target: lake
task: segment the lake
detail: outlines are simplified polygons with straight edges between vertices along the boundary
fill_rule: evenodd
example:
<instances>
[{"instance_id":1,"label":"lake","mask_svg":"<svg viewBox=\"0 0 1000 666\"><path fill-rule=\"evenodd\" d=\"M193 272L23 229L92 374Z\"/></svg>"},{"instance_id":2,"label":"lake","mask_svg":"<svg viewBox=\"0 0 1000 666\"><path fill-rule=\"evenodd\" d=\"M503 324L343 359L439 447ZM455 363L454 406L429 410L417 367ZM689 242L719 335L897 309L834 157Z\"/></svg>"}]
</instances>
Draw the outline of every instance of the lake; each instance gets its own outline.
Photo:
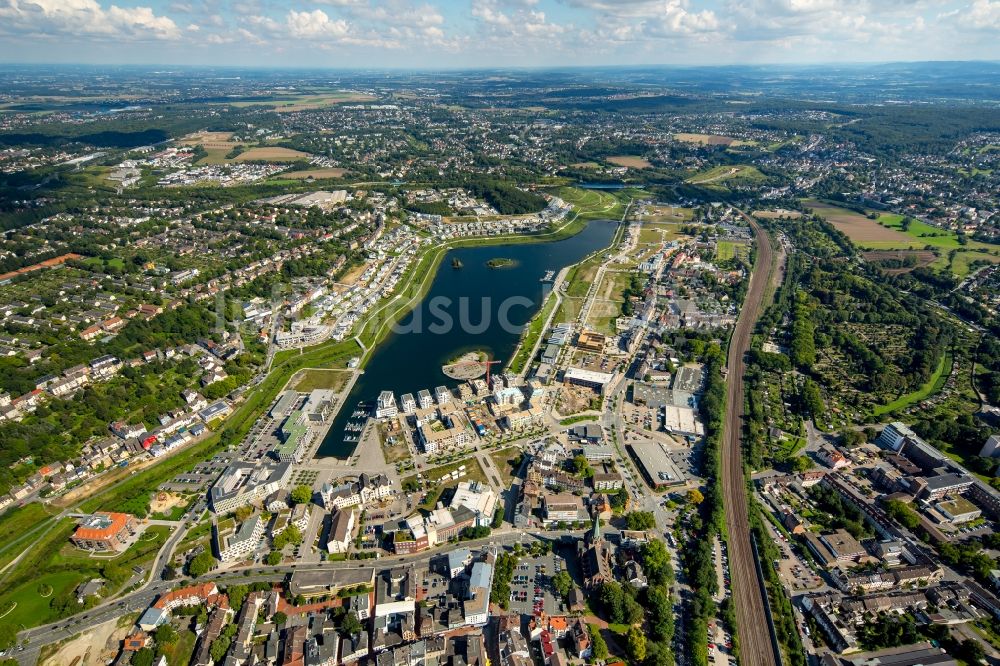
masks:
<instances>
[{"instance_id":1,"label":"lake","mask_svg":"<svg viewBox=\"0 0 1000 666\"><path fill-rule=\"evenodd\" d=\"M453 389L458 385L442 373L441 367L465 351L482 350L503 363L493 369L506 366L518 343L521 329L537 311L551 286L540 281L546 272L559 270L610 244L618 225L618 221L593 221L573 237L555 242L491 246L453 249L445 255L427 294L418 306L401 320L393 332L381 342L341 408L317 453L321 457L349 458L356 445L345 426L355 426L359 419L351 419L359 402L373 403L382 390L391 390L398 399L405 393L416 395L420 389L432 390L441 384ZM512 259L513 266L489 269L487 262L495 258ZM453 258L459 259L464 267L455 270L451 264Z\"/></svg>"}]
</instances>

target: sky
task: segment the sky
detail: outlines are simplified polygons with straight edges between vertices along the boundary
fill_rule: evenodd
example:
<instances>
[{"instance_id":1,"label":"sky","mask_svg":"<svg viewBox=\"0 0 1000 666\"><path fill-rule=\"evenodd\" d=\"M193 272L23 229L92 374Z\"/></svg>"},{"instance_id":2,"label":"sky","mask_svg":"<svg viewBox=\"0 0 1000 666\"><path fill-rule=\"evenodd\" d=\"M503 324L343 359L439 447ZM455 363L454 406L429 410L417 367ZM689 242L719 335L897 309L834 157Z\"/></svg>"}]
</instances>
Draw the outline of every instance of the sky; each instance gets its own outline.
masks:
<instances>
[{"instance_id":1,"label":"sky","mask_svg":"<svg viewBox=\"0 0 1000 666\"><path fill-rule=\"evenodd\" d=\"M10 63L163 64L186 65L435 68L500 67L522 66L786 64L944 60L1000 60L1000 0L241 0L24 0L0 0L0 61Z\"/></svg>"}]
</instances>

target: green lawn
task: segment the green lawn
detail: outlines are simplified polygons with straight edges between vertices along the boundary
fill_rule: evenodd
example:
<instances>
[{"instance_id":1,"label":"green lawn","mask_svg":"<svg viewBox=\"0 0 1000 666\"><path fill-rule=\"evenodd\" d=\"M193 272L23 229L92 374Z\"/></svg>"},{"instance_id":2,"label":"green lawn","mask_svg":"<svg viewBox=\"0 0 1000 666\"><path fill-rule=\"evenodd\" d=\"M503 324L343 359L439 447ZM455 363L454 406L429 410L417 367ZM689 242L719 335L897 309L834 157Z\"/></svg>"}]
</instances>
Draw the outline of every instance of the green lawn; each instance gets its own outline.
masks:
<instances>
[{"instance_id":1,"label":"green lawn","mask_svg":"<svg viewBox=\"0 0 1000 666\"><path fill-rule=\"evenodd\" d=\"M0 543L0 566L5 565L20 552L19 544L23 546L30 537L49 523L53 519L47 506L37 502L33 502L24 506L10 509L0 516L0 534L7 535Z\"/></svg>"},{"instance_id":2,"label":"green lawn","mask_svg":"<svg viewBox=\"0 0 1000 666\"><path fill-rule=\"evenodd\" d=\"M746 243L734 241L721 241L717 243L716 256L716 260L723 261L732 259L746 254L748 247Z\"/></svg>"},{"instance_id":3,"label":"green lawn","mask_svg":"<svg viewBox=\"0 0 1000 666\"><path fill-rule=\"evenodd\" d=\"M168 666L187 666L189 663L193 654L197 637L191 630L178 631L178 640L174 643L170 645L160 646L158 648L167 660Z\"/></svg>"},{"instance_id":4,"label":"green lawn","mask_svg":"<svg viewBox=\"0 0 1000 666\"><path fill-rule=\"evenodd\" d=\"M16 608L0 622L17 626L31 627L46 623L54 614L49 604L52 598L71 590L90 577L90 573L75 571L62 571L53 573L45 573L4 592L0 599L0 607L6 608L9 602L16 602ZM49 586L53 589L50 597L42 597L37 590L44 584Z\"/></svg>"},{"instance_id":5,"label":"green lawn","mask_svg":"<svg viewBox=\"0 0 1000 666\"><path fill-rule=\"evenodd\" d=\"M992 263L1000 263L1000 256L981 251L963 252L961 251L956 253L951 263L951 272L958 277L962 278L970 274L973 270L971 263L977 261L986 261Z\"/></svg>"},{"instance_id":6,"label":"green lawn","mask_svg":"<svg viewBox=\"0 0 1000 666\"><path fill-rule=\"evenodd\" d=\"M935 371L928 380L916 391L900 397L890 403L875 408L872 413L876 417L899 410L921 401L940 390L946 381L952 365L952 355L948 353L942 356Z\"/></svg>"},{"instance_id":7,"label":"green lawn","mask_svg":"<svg viewBox=\"0 0 1000 666\"><path fill-rule=\"evenodd\" d=\"M550 293L539 312L533 317L524 330L518 349L508 366L508 370L517 373L521 371L530 360L529 356L543 331L542 330L545 323L555 307L557 301L555 293Z\"/></svg>"},{"instance_id":8,"label":"green lawn","mask_svg":"<svg viewBox=\"0 0 1000 666\"><path fill-rule=\"evenodd\" d=\"M765 178L763 174L753 166L743 165L722 165L690 176L685 182L692 184L718 184L735 179L755 181L761 181Z\"/></svg>"},{"instance_id":9,"label":"green lawn","mask_svg":"<svg viewBox=\"0 0 1000 666\"><path fill-rule=\"evenodd\" d=\"M310 368L303 370L295 387L298 392L306 393L316 389L326 389L340 392L350 379L351 373L346 371L328 369Z\"/></svg>"}]
</instances>

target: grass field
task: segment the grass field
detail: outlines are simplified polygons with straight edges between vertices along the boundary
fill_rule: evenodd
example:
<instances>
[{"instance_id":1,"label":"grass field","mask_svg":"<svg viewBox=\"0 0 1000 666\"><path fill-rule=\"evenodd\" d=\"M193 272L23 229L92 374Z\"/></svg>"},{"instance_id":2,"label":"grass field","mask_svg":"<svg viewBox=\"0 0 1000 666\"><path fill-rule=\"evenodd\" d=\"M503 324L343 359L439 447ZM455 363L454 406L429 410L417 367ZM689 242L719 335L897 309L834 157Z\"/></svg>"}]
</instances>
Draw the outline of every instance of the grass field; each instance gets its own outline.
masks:
<instances>
[{"instance_id":1,"label":"grass field","mask_svg":"<svg viewBox=\"0 0 1000 666\"><path fill-rule=\"evenodd\" d=\"M328 106L344 103L351 103L371 101L377 99L371 95L350 91L344 91L331 94L302 96L292 96L270 100L263 100L257 101L253 100L224 103L230 106L241 108L260 106L273 106L275 111L282 113L319 109Z\"/></svg>"},{"instance_id":2,"label":"grass field","mask_svg":"<svg viewBox=\"0 0 1000 666\"><path fill-rule=\"evenodd\" d=\"M302 180L310 178L318 180L323 179L336 179L341 178L348 172L347 168L324 168L282 173L278 177L282 179L295 179Z\"/></svg>"},{"instance_id":3,"label":"grass field","mask_svg":"<svg viewBox=\"0 0 1000 666\"><path fill-rule=\"evenodd\" d=\"M313 368L302 370L294 386L295 390L303 393L318 389L327 389L337 392L341 391L350 379L351 372L343 370L337 370Z\"/></svg>"},{"instance_id":4,"label":"grass field","mask_svg":"<svg viewBox=\"0 0 1000 666\"><path fill-rule=\"evenodd\" d=\"M739 256L745 257L749 251L749 247L747 243L735 241L721 241L717 243L716 254L716 259L722 261L735 258Z\"/></svg>"},{"instance_id":5,"label":"grass field","mask_svg":"<svg viewBox=\"0 0 1000 666\"><path fill-rule=\"evenodd\" d=\"M647 206L644 213L639 218L644 224L649 223L684 222L691 220L693 217L693 209L689 208L670 206Z\"/></svg>"},{"instance_id":6,"label":"grass field","mask_svg":"<svg viewBox=\"0 0 1000 666\"><path fill-rule=\"evenodd\" d=\"M977 261L987 261L991 263L1000 263L1000 256L980 251L973 251L971 252L957 252L954 257L951 264L951 270L957 277L963 277L972 272L971 263Z\"/></svg>"},{"instance_id":7,"label":"grass field","mask_svg":"<svg viewBox=\"0 0 1000 666\"><path fill-rule=\"evenodd\" d=\"M696 143L701 145L722 146L736 146L747 145L748 143L731 137L719 135L694 133L679 133L674 135L675 140L687 143Z\"/></svg>"},{"instance_id":8,"label":"grass field","mask_svg":"<svg viewBox=\"0 0 1000 666\"><path fill-rule=\"evenodd\" d=\"M898 398L890 403L876 407L873 411L873 415L877 417L886 414L897 411L922 401L942 388L950 373L952 365L952 355L949 353L942 356L933 374L918 390Z\"/></svg>"},{"instance_id":9,"label":"grass field","mask_svg":"<svg viewBox=\"0 0 1000 666\"><path fill-rule=\"evenodd\" d=\"M512 483L514 477L513 474L516 470L511 463L520 459L522 453L519 447L513 446L490 453L490 456L496 466L501 472L503 482L508 485Z\"/></svg>"},{"instance_id":10,"label":"grass field","mask_svg":"<svg viewBox=\"0 0 1000 666\"><path fill-rule=\"evenodd\" d=\"M639 169L644 169L651 168L652 164L647 160L639 156L631 156L623 155L621 156L615 156L607 157L606 161L614 165L630 168Z\"/></svg>"},{"instance_id":11,"label":"grass field","mask_svg":"<svg viewBox=\"0 0 1000 666\"><path fill-rule=\"evenodd\" d=\"M717 183L723 183L730 180L739 179L755 181L759 181L764 179L763 174L754 167L743 165L733 165L729 166L718 166L706 171L695 174L689 177L685 182L690 184L701 185Z\"/></svg>"},{"instance_id":12,"label":"grass field","mask_svg":"<svg viewBox=\"0 0 1000 666\"><path fill-rule=\"evenodd\" d=\"M680 236L680 229L679 225L666 223L648 223L644 221L640 229L638 242L641 244L658 244L672 240Z\"/></svg>"},{"instance_id":13,"label":"grass field","mask_svg":"<svg viewBox=\"0 0 1000 666\"><path fill-rule=\"evenodd\" d=\"M49 508L37 502L32 502L24 506L11 509L0 516L0 534L6 535L0 542L0 567L5 566L16 557L33 536L38 534L53 522L53 518Z\"/></svg>"},{"instance_id":14,"label":"grass field","mask_svg":"<svg viewBox=\"0 0 1000 666\"><path fill-rule=\"evenodd\" d=\"M487 483L486 475L475 455L421 472L428 485L428 491L424 500L417 507L426 510L433 509L442 492L447 489L457 486L462 481ZM457 469L464 464L466 474L456 479L440 480ZM401 488L417 482L417 478L415 474L401 480Z\"/></svg>"}]
</instances>

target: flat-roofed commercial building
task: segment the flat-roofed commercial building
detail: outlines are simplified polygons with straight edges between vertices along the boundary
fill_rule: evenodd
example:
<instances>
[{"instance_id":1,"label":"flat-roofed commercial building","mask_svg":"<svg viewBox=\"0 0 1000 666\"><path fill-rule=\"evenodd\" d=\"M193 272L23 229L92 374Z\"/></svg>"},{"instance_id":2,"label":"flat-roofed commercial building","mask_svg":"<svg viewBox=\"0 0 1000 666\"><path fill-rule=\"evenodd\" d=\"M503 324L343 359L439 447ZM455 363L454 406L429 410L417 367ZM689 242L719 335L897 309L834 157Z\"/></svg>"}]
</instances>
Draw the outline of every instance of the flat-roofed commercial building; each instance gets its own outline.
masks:
<instances>
[{"instance_id":1,"label":"flat-roofed commercial building","mask_svg":"<svg viewBox=\"0 0 1000 666\"><path fill-rule=\"evenodd\" d=\"M684 480L683 474L677 466L670 458L660 444L654 441L648 440L630 444L632 451L633 457L639 465L647 479L654 487L664 487L683 484Z\"/></svg>"},{"instance_id":2,"label":"flat-roofed commercial building","mask_svg":"<svg viewBox=\"0 0 1000 666\"><path fill-rule=\"evenodd\" d=\"M603 393L606 385L612 381L614 375L609 373L605 373L570 367L564 372L564 381L569 384L590 388Z\"/></svg>"}]
</instances>

